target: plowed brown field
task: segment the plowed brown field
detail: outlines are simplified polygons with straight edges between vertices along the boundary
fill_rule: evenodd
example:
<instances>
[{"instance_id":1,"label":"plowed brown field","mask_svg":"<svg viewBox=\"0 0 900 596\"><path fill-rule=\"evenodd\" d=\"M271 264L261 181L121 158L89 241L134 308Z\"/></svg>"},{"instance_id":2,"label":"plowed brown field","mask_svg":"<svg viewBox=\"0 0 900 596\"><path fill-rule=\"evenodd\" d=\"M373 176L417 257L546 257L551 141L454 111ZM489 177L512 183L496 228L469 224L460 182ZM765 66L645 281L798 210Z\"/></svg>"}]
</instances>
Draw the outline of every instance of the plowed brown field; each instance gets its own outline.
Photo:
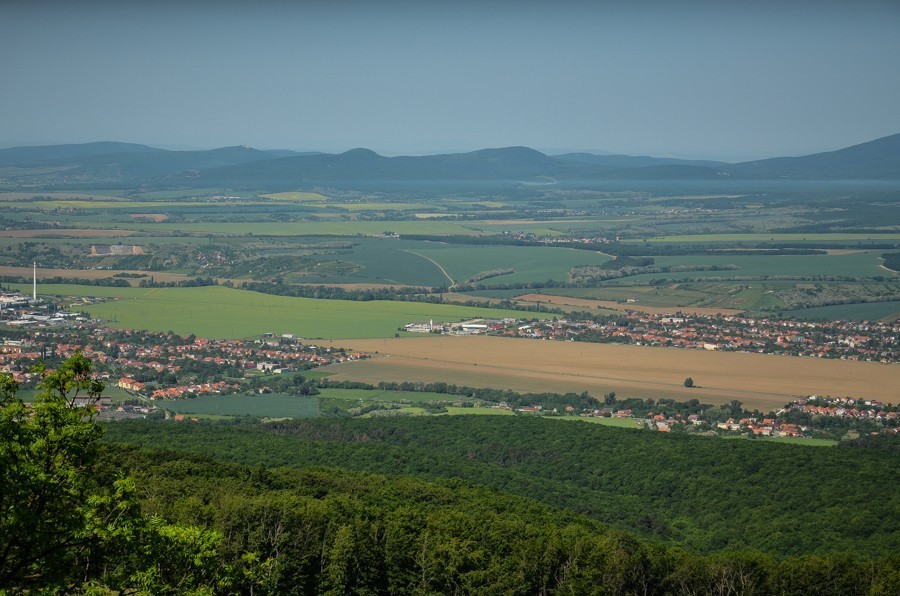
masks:
<instances>
[{"instance_id":1,"label":"plowed brown field","mask_svg":"<svg viewBox=\"0 0 900 596\"><path fill-rule=\"evenodd\" d=\"M792 398L812 394L856 397L896 403L900 384L900 365L740 353L709 352L692 350L475 336L463 337L437 336L433 337L366 340L336 340L334 344L378 355L371 360L341 364L330 368L337 378L376 383L380 381L440 381L472 386L504 388L525 392L591 392L595 397L614 390L620 397L669 398L684 400L695 398L705 403L726 403L737 398L748 407L766 411L783 405ZM682 384L689 375L699 387L687 389Z\"/></svg>"}]
</instances>

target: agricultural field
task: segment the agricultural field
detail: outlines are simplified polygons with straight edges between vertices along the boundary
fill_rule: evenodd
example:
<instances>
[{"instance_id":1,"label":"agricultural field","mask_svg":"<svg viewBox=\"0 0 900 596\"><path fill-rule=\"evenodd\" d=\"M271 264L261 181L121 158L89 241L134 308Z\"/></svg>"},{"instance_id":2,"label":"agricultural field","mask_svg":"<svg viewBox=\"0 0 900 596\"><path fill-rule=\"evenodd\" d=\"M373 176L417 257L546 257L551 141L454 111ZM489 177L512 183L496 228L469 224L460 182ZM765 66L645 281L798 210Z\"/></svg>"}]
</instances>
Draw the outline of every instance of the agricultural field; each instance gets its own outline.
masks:
<instances>
[{"instance_id":1,"label":"agricultural field","mask_svg":"<svg viewBox=\"0 0 900 596\"><path fill-rule=\"evenodd\" d=\"M320 390L319 398L336 399L355 401L365 401L395 403L432 403L440 401L456 401L462 398L455 395L437 393L423 392L390 391L376 390L351 389L324 388Z\"/></svg>"},{"instance_id":2,"label":"agricultural field","mask_svg":"<svg viewBox=\"0 0 900 596\"><path fill-rule=\"evenodd\" d=\"M398 240L359 239L351 249L334 251L329 254L317 254L315 258L322 263L336 261L349 263L360 268L337 275L322 275L308 274L291 279L305 283L389 283L420 286L447 286L468 281L472 277L489 272L507 272L484 279L486 283L503 283L540 282L549 278L566 280L569 269L576 264L600 264L609 259L605 256L590 252L556 248L499 246L490 248L471 246L462 247L432 242L417 242Z\"/></svg>"},{"instance_id":3,"label":"agricultural field","mask_svg":"<svg viewBox=\"0 0 900 596\"><path fill-rule=\"evenodd\" d=\"M548 416L547 420L580 421L593 424L599 424L605 426L610 426L619 428L638 429L643 427L635 418L597 417L556 416Z\"/></svg>"},{"instance_id":4,"label":"agricultural field","mask_svg":"<svg viewBox=\"0 0 900 596\"><path fill-rule=\"evenodd\" d=\"M836 305L792 310L781 312L783 316L792 317L809 320L843 320L874 321L883 320L888 321L900 319L900 301L892 301L888 302L879 302Z\"/></svg>"},{"instance_id":5,"label":"agricultural field","mask_svg":"<svg viewBox=\"0 0 900 596\"><path fill-rule=\"evenodd\" d=\"M705 314L747 312L771 316L806 317L829 320L889 317L896 309L891 306L891 298L900 294L900 285L896 282L822 282L766 281L762 282L702 282L662 285L589 288L554 288L517 296L515 291L506 291L503 296L523 301L559 304L581 304L586 307L631 310L653 314L663 314L676 309L686 313ZM817 304L827 304L831 301L853 301L854 297L861 302L812 309ZM477 292L476 295L493 295L500 292Z\"/></svg>"},{"instance_id":6,"label":"agricultural field","mask_svg":"<svg viewBox=\"0 0 900 596\"><path fill-rule=\"evenodd\" d=\"M62 192L40 191L27 193L19 192L0 192L0 202L29 203L35 202L42 203L47 200L54 201L88 201L93 200L118 201L128 201L127 197L119 196L121 194L114 191L103 191L95 193L91 192Z\"/></svg>"},{"instance_id":7,"label":"agricultural field","mask_svg":"<svg viewBox=\"0 0 900 596\"><path fill-rule=\"evenodd\" d=\"M324 202L329 200L329 197L315 192L296 192L285 192L265 194L259 196L277 201L315 202Z\"/></svg>"},{"instance_id":8,"label":"agricultural field","mask_svg":"<svg viewBox=\"0 0 900 596\"><path fill-rule=\"evenodd\" d=\"M68 285L46 285L39 288L43 295L78 296L95 296L118 299L100 304L77 306L94 317L109 321L112 327L150 330L214 338L252 337L267 332L288 333L307 338L392 338L401 326L415 321L431 320L448 322L480 317L498 318L522 316L516 311L401 301L364 301L329 300L276 296L218 286L191 288L123 288ZM11 284L27 292L30 286Z\"/></svg>"},{"instance_id":9,"label":"agricultural field","mask_svg":"<svg viewBox=\"0 0 900 596\"><path fill-rule=\"evenodd\" d=\"M760 441L789 444L801 446L816 447L833 447L839 444L837 440L805 437L754 437L743 435L724 435L719 438L726 440L747 440Z\"/></svg>"},{"instance_id":10,"label":"agricultural field","mask_svg":"<svg viewBox=\"0 0 900 596\"><path fill-rule=\"evenodd\" d=\"M218 235L259 236L312 236L321 235L352 236L361 235L379 236L388 231L400 234L420 234L443 235L447 234L472 235L479 233L478 229L467 222L463 224L443 220L385 221L350 220L332 219L332 220L285 222L252 222L242 223L220 222L176 223L167 222L158 224L144 223L110 224L110 227L123 227L152 234L162 235L175 232Z\"/></svg>"},{"instance_id":11,"label":"agricultural field","mask_svg":"<svg viewBox=\"0 0 900 596\"><path fill-rule=\"evenodd\" d=\"M525 283L551 279L563 281L567 279L569 269L577 265L597 265L607 262L610 257L601 253L564 248L517 246L498 246L490 247L468 246L438 246L434 248L417 249L416 253L437 263L448 272L454 283L463 283L481 273L493 271L513 271L505 274L484 279L484 283Z\"/></svg>"},{"instance_id":12,"label":"agricultural field","mask_svg":"<svg viewBox=\"0 0 900 596\"><path fill-rule=\"evenodd\" d=\"M401 381L443 382L485 387L502 387L524 392L588 392L596 396L612 391L624 397L670 398L682 401L697 399L704 403L722 404L737 399L747 406L765 411L782 406L792 399L811 394L860 397L888 402L896 401L896 387L900 385L900 367L875 363L737 353L713 352L605 344L594 344L491 337L460 337L443 336L436 338L409 338L378 340L342 340L333 344L369 352L378 352L378 357L366 361L340 364L329 368L335 379L368 382ZM681 382L690 375L698 386L688 389Z\"/></svg>"},{"instance_id":13,"label":"agricultural field","mask_svg":"<svg viewBox=\"0 0 900 596\"><path fill-rule=\"evenodd\" d=\"M608 256L595 252L552 247L506 246L462 246L430 241L364 237L337 238L326 236L287 237L139 237L127 241L142 247L140 256L88 257L91 244L117 244L122 241L81 238L33 238L27 246L24 239L0 238L0 265L28 267L36 260L40 270L70 268L72 273L39 272L41 277L96 278L108 277L119 271L146 271L162 282L166 273L243 280L281 279L289 283L318 284L369 284L438 287L467 282L474 277L484 283L539 283L551 279L565 281L571 268L578 265L599 265L609 260ZM100 273L84 273L86 267L96 268Z\"/></svg>"},{"instance_id":14,"label":"agricultural field","mask_svg":"<svg viewBox=\"0 0 900 596\"><path fill-rule=\"evenodd\" d=\"M50 228L48 229L12 229L0 230L0 238L18 238L22 239L43 238L58 238L62 237L81 238L110 238L127 237L139 233L132 229L112 229L90 228L83 229L71 228Z\"/></svg>"},{"instance_id":15,"label":"agricultural field","mask_svg":"<svg viewBox=\"0 0 900 596\"><path fill-rule=\"evenodd\" d=\"M653 237L632 242L669 243L716 243L729 244L771 242L807 242L811 243L832 241L855 242L863 246L870 242L896 241L900 240L900 233L887 233L874 234L858 233L752 233L746 234L738 233L678 235Z\"/></svg>"},{"instance_id":16,"label":"agricultural field","mask_svg":"<svg viewBox=\"0 0 900 596\"><path fill-rule=\"evenodd\" d=\"M643 312L649 314L668 314L676 311L688 314L711 315L722 314L729 315L743 312L737 309L671 306L667 307L659 307L647 306L636 303L624 303L606 300L597 300L564 296L547 291L546 293L533 293L514 297L517 303L542 305L549 307L560 307L566 310L594 312L598 314L615 314L628 311Z\"/></svg>"},{"instance_id":17,"label":"agricultural field","mask_svg":"<svg viewBox=\"0 0 900 596\"><path fill-rule=\"evenodd\" d=\"M54 278L72 278L92 280L114 277L118 275L138 276L140 277L122 277L133 286L137 286L142 279L148 279L152 278L159 282L175 282L188 280L192 278L183 274L173 273L126 270L84 269L82 270L41 268L36 271L38 280ZM32 277L34 269L26 267L18 267L0 266L0 276L25 277Z\"/></svg>"},{"instance_id":18,"label":"agricultural field","mask_svg":"<svg viewBox=\"0 0 900 596\"><path fill-rule=\"evenodd\" d=\"M468 407L448 406L446 414L452 416L463 415L486 416L511 416L515 415L511 410L488 407Z\"/></svg>"},{"instance_id":19,"label":"agricultural field","mask_svg":"<svg viewBox=\"0 0 900 596\"><path fill-rule=\"evenodd\" d=\"M251 395L226 395L204 396L194 398L157 402L159 407L176 413L219 416L248 416L278 418L307 418L319 416L319 405L317 399L290 395L275 394Z\"/></svg>"},{"instance_id":20,"label":"agricultural field","mask_svg":"<svg viewBox=\"0 0 900 596\"><path fill-rule=\"evenodd\" d=\"M890 275L881 266L880 254L884 251L863 251L861 252L819 255L754 255L750 256L730 255L696 255L669 257L656 257L653 267L715 267L724 268L733 266L737 269L729 269L705 271L673 271L665 273L647 273L628 277L628 281L642 281L664 279L673 280L689 278L745 278L790 277L798 278L823 276L852 277L872 277Z\"/></svg>"},{"instance_id":21,"label":"agricultural field","mask_svg":"<svg viewBox=\"0 0 900 596\"><path fill-rule=\"evenodd\" d=\"M102 397L110 397L113 403L121 403L126 401L135 399L131 394L120 388L113 382L105 381L105 387L102 393ZM25 403L30 403L39 390L35 389L20 389L17 394Z\"/></svg>"}]
</instances>

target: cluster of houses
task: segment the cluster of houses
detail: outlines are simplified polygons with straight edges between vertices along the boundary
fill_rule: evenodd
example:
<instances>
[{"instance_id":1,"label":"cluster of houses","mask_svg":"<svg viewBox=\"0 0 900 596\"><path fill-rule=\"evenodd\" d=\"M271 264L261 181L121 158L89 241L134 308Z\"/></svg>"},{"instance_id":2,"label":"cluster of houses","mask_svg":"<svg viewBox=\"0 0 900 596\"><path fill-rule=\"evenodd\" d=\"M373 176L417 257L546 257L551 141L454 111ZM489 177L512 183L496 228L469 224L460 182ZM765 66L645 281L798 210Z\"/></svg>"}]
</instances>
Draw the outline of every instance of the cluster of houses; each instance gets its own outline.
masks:
<instances>
[{"instance_id":1,"label":"cluster of houses","mask_svg":"<svg viewBox=\"0 0 900 596\"><path fill-rule=\"evenodd\" d=\"M638 416L630 409L603 408L581 413L580 417L609 417L634 419L647 428L661 432L667 433L678 427L696 426L729 433L749 434L766 437L796 437L811 436L817 432L815 416L836 417L859 422L877 422L881 432L900 433L900 407L873 400L865 400L846 397L820 397L814 395L788 403L784 407L766 417L747 416L738 418L731 417L723 421L706 419L702 414L679 414L669 415L651 412ZM809 424L802 424L791 421L791 412L802 412L810 415ZM575 410L570 406L566 408L566 414L572 414Z\"/></svg>"},{"instance_id":2,"label":"cluster of houses","mask_svg":"<svg viewBox=\"0 0 900 596\"><path fill-rule=\"evenodd\" d=\"M240 384L236 383L230 383L223 381L214 381L216 382L189 384L167 387L154 390L150 395L150 399L155 400L174 399L178 399L186 397L194 397L202 395L230 393L241 390ZM123 378L119 383L120 388L122 385L122 380L128 380Z\"/></svg>"},{"instance_id":3,"label":"cluster of houses","mask_svg":"<svg viewBox=\"0 0 900 596\"><path fill-rule=\"evenodd\" d=\"M366 358L365 354L306 345L294 336L272 336L251 340L218 340L203 338L176 338L162 333L97 329L62 329L38 331L21 340L5 340L0 347L0 371L12 374L17 382L26 387L39 379L30 369L33 364L49 357L66 358L80 352L92 361L96 378L108 381L113 374L119 377L117 385L127 391L156 399L175 398L206 393L220 393L234 390L234 386L214 377L220 370L240 368L248 377L255 374L279 373ZM206 363L214 372L211 378L187 384L177 384L159 381L165 375L170 381L187 367L196 368L195 363Z\"/></svg>"},{"instance_id":4,"label":"cluster of houses","mask_svg":"<svg viewBox=\"0 0 900 596\"><path fill-rule=\"evenodd\" d=\"M686 416L679 414L669 415L658 413L649 412L645 418L637 418L631 409L612 410L608 409L600 409L580 414L581 417L610 417L635 419L646 428L664 433L672 432L673 428L691 426L704 427L729 432L751 433L760 436L789 437L800 437L812 429L807 427L778 421L774 418L766 418L760 419L747 417L737 420L730 418L723 422L715 422L708 420L697 414L690 414Z\"/></svg>"},{"instance_id":5,"label":"cluster of houses","mask_svg":"<svg viewBox=\"0 0 900 596\"><path fill-rule=\"evenodd\" d=\"M896 407L874 400L859 400L847 397L821 397L816 395L789 403L784 411L790 410L803 412L815 416L820 416L873 421L895 425L900 421L900 413Z\"/></svg>"},{"instance_id":6,"label":"cluster of houses","mask_svg":"<svg viewBox=\"0 0 900 596\"><path fill-rule=\"evenodd\" d=\"M628 311L624 316L612 317L602 322L572 318L543 321L537 320L524 324L519 320L486 330L500 335L531 338L586 341L608 341L650 346L675 347L693 349L752 352L890 363L900 362L900 322L804 322L720 315L646 314Z\"/></svg>"},{"instance_id":7,"label":"cluster of houses","mask_svg":"<svg viewBox=\"0 0 900 596\"><path fill-rule=\"evenodd\" d=\"M734 418L730 418L726 421L717 423L717 428L728 431L748 432L757 436L790 437L800 437L811 430L809 427L780 421L774 418L765 418L761 419L753 418L741 418L736 423Z\"/></svg>"}]
</instances>

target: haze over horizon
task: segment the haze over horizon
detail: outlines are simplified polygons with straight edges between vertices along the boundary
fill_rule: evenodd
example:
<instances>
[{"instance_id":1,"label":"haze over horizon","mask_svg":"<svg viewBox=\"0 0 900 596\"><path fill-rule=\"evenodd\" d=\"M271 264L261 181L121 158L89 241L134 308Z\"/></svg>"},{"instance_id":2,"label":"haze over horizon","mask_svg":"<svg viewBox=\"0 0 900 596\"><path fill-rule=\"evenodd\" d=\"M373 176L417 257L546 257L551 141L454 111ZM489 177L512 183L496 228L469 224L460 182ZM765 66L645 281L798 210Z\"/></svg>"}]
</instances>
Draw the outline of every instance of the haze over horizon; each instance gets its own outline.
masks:
<instances>
[{"instance_id":1,"label":"haze over horizon","mask_svg":"<svg viewBox=\"0 0 900 596\"><path fill-rule=\"evenodd\" d=\"M295 5L272 0L250 6L235 2L191 2L160 5L149 1L69 3L51 0L0 5L0 52L15 59L6 66L0 96L0 112L6 116L0 135L0 147L113 140L170 148L210 148L243 144L266 149L340 151L363 146L385 155L468 151L521 144L549 153L582 151L715 159L729 161L813 153L841 148L899 132L900 5L890 1L762 3L748 5L694 0L677 4L650 0L627 3L567 1L550 6L535 2L490 4L392 1L377 4L310 2Z\"/></svg>"}]
</instances>

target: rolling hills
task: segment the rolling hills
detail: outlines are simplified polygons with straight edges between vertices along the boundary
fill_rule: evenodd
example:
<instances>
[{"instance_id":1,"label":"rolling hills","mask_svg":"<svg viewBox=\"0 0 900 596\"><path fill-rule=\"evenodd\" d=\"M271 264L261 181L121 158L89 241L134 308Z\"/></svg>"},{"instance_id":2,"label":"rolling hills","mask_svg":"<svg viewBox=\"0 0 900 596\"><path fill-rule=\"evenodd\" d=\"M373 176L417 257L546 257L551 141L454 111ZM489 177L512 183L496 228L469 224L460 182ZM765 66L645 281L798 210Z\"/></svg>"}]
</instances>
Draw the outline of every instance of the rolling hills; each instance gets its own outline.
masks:
<instances>
[{"instance_id":1,"label":"rolling hills","mask_svg":"<svg viewBox=\"0 0 900 596\"><path fill-rule=\"evenodd\" d=\"M281 150L263 151L243 146L197 151L171 151L135 144L106 142L38 147L19 147L0 150L0 171L8 181L46 183L60 180L90 182L226 185L276 183L300 185L333 184L340 186L363 186L367 183L430 183L495 181L548 184L583 181L624 180L840 180L900 180L900 133L839 150L800 157L784 157L730 164L710 161L579 153L551 156L527 147L509 147L450 154L386 157L366 148L353 149L339 154L297 153Z\"/></svg>"}]
</instances>

